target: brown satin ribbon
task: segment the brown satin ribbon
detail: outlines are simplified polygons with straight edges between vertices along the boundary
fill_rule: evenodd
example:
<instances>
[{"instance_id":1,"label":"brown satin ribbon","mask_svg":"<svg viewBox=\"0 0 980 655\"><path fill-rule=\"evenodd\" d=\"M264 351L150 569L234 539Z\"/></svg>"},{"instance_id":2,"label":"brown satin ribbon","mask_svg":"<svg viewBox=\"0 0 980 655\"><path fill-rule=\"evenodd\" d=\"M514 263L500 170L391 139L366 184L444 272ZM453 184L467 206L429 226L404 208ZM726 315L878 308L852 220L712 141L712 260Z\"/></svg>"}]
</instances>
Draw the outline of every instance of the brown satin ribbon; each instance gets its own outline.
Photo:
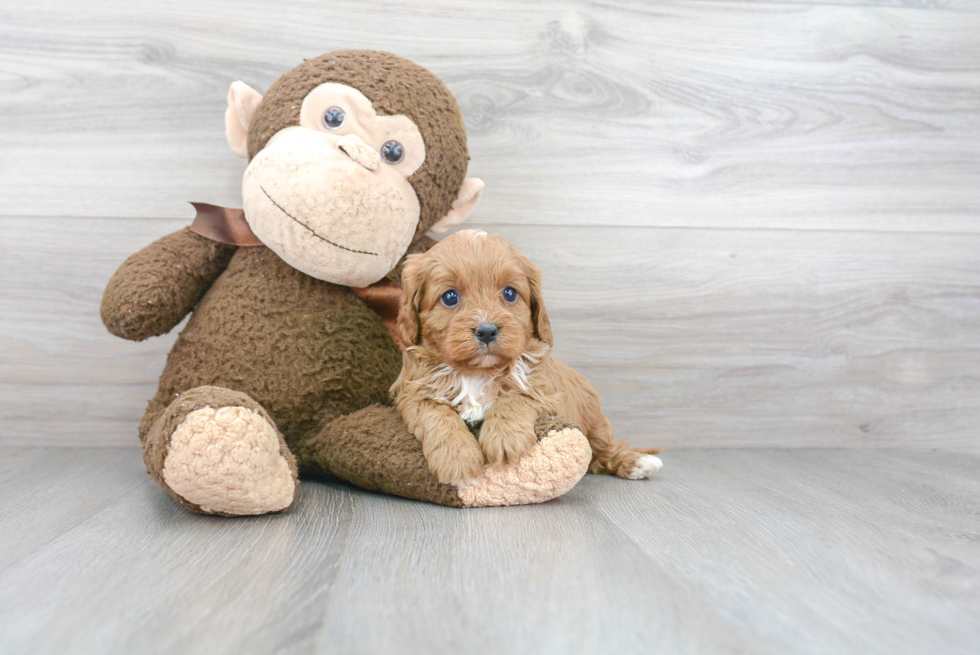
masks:
<instances>
[{"instance_id":1,"label":"brown satin ribbon","mask_svg":"<svg viewBox=\"0 0 980 655\"><path fill-rule=\"evenodd\" d=\"M400 287L394 282L388 278L384 278L366 288L351 288L354 292L380 317L399 350L404 350L397 333L397 320L402 294Z\"/></svg>"},{"instance_id":2,"label":"brown satin ribbon","mask_svg":"<svg viewBox=\"0 0 980 655\"><path fill-rule=\"evenodd\" d=\"M190 228L191 231L213 241L240 247L251 247L264 245L251 230L247 223L242 209L227 208L204 203L191 202L198 212ZM365 288L352 288L353 292L357 295L380 317L399 350L404 350L397 335L396 323L401 299L401 290L396 283L387 278L381 280Z\"/></svg>"},{"instance_id":3,"label":"brown satin ribbon","mask_svg":"<svg viewBox=\"0 0 980 655\"><path fill-rule=\"evenodd\" d=\"M197 211L197 215L190 227L191 231L216 242L243 247L260 246L264 245L252 231L247 223L242 209L227 208L204 203L191 202Z\"/></svg>"}]
</instances>

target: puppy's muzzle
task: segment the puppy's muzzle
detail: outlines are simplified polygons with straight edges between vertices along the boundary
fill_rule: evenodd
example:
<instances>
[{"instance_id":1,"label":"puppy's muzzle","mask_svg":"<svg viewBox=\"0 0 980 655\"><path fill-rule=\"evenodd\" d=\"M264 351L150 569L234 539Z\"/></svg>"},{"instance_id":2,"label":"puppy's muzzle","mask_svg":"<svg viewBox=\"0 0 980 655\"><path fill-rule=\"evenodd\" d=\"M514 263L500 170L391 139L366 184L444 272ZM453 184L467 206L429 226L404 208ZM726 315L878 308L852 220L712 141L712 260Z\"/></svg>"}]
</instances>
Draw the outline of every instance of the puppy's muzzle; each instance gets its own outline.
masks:
<instances>
[{"instance_id":1,"label":"puppy's muzzle","mask_svg":"<svg viewBox=\"0 0 980 655\"><path fill-rule=\"evenodd\" d=\"M499 332L498 325L486 323L482 323L474 330L474 334L478 341L486 345L488 345L497 339Z\"/></svg>"}]
</instances>

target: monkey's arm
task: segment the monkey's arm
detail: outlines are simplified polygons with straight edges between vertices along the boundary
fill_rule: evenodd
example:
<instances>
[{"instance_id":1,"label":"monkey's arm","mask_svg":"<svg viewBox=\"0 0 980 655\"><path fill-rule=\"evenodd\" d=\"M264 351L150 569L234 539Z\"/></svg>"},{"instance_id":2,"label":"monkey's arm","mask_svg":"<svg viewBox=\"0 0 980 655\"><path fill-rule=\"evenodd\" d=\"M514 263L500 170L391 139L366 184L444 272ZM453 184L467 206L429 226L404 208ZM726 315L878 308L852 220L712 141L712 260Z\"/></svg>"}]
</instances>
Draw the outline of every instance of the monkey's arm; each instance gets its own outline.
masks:
<instances>
[{"instance_id":1,"label":"monkey's arm","mask_svg":"<svg viewBox=\"0 0 980 655\"><path fill-rule=\"evenodd\" d=\"M112 276L105 290L101 306L101 316L104 324L112 334L130 340L137 341L167 333L183 319L195 306L214 281L226 267L237 247L209 240L185 228L158 240L129 257Z\"/></svg>"}]
</instances>

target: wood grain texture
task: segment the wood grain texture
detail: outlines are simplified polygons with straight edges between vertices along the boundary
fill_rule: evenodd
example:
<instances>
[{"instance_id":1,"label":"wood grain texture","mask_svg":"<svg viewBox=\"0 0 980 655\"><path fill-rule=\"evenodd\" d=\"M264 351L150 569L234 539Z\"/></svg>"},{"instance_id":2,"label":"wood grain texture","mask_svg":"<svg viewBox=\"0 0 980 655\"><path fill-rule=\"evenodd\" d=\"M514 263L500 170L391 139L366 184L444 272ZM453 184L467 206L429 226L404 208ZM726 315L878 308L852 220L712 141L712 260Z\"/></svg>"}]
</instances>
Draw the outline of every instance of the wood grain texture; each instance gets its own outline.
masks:
<instances>
[{"instance_id":1,"label":"wood grain texture","mask_svg":"<svg viewBox=\"0 0 980 655\"><path fill-rule=\"evenodd\" d=\"M911 9L938 10L980 11L980 1L976 0L812 0L749 0L768 4L775 3L783 4L808 5L818 4L823 5L834 5L857 6L902 8Z\"/></svg>"},{"instance_id":2,"label":"wood grain texture","mask_svg":"<svg viewBox=\"0 0 980 655\"><path fill-rule=\"evenodd\" d=\"M442 76L460 100L471 138L472 172L488 181L488 190L477 218L485 224L554 224L978 231L980 206L980 12L919 10L921 4L973 8L973 4L908 1L908 7L682 0L669 3L569 1L460 3L442 0L409 3L293 0L285 3L100 0L0 3L0 215L189 217L185 199L237 205L242 164L229 153L223 139L224 98L230 81L241 78L261 90L305 57L342 47L386 48L418 61Z\"/></svg>"},{"instance_id":3,"label":"wood grain texture","mask_svg":"<svg viewBox=\"0 0 980 655\"><path fill-rule=\"evenodd\" d=\"M868 447L897 446L980 450L976 427L980 422L980 350L975 337L980 331L980 236L932 234L509 226L495 228L545 270L545 298L556 336L556 356L590 377L618 434L638 444L695 447ZM176 333L136 344L110 336L97 313L104 283L126 256L158 237L184 226L182 221L158 220L8 218L0 220L5 235L0 253L0 319L0 443L121 445L135 443L135 430Z\"/></svg>"},{"instance_id":4,"label":"wood grain texture","mask_svg":"<svg viewBox=\"0 0 980 655\"><path fill-rule=\"evenodd\" d=\"M341 47L387 48L414 59L440 73L460 99L471 138L471 172L488 180L488 190L472 221L512 240L546 270L547 299L556 327L559 357L591 377L619 434L639 444L702 447L915 446L979 450L978 243L980 204L980 16L969 2L858 0L841 4L752 2L518 2L460 3L438 0L411 3L291 0L274 7L258 2L41 1L25 5L0 0L0 263L0 443L128 445L175 335L133 345L108 336L98 318L99 297L110 274L127 255L190 220L190 199L237 206L243 162L229 154L223 138L224 97L230 80L243 79L261 90L303 57Z\"/></svg>"},{"instance_id":5,"label":"wood grain texture","mask_svg":"<svg viewBox=\"0 0 980 655\"><path fill-rule=\"evenodd\" d=\"M676 451L665 454L665 468L655 479L641 483L589 476L565 497L540 506L461 511L375 495L339 485L304 483L295 509L287 515L245 519L200 518L180 508L145 475L137 449L0 449L0 650L6 653L307 653L570 653L619 652L900 655L906 653L972 654L980 634L979 459L972 455L920 452L770 451Z\"/></svg>"}]
</instances>

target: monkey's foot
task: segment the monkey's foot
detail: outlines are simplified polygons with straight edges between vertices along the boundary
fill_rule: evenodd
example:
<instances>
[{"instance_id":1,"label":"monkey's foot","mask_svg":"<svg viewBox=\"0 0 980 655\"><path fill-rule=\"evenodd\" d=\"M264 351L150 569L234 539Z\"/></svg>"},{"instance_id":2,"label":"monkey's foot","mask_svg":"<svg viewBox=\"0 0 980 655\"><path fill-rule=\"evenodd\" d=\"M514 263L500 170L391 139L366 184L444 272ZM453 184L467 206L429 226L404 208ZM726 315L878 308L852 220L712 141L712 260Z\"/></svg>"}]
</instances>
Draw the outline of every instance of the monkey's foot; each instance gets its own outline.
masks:
<instances>
[{"instance_id":1,"label":"monkey's foot","mask_svg":"<svg viewBox=\"0 0 980 655\"><path fill-rule=\"evenodd\" d=\"M287 460L280 452L280 438L274 427L259 414L244 407L232 406L219 408L203 407L188 414L173 433L162 473L164 481L171 490L206 513L229 515L255 515L284 510L293 504L296 482Z\"/></svg>"},{"instance_id":2,"label":"monkey's foot","mask_svg":"<svg viewBox=\"0 0 980 655\"><path fill-rule=\"evenodd\" d=\"M483 476L473 484L457 489L460 499L466 507L478 507L516 505L538 503L553 499L569 491L587 472L592 455L591 447L580 430L572 426L550 428L531 451L515 464L502 467L487 467Z\"/></svg>"},{"instance_id":3,"label":"monkey's foot","mask_svg":"<svg viewBox=\"0 0 980 655\"><path fill-rule=\"evenodd\" d=\"M215 386L202 386L180 393L161 414L145 416L141 432L144 459L148 472L180 505L194 512L230 516L263 514L287 509L293 502L298 481L295 460L269 414L246 393Z\"/></svg>"}]
</instances>

